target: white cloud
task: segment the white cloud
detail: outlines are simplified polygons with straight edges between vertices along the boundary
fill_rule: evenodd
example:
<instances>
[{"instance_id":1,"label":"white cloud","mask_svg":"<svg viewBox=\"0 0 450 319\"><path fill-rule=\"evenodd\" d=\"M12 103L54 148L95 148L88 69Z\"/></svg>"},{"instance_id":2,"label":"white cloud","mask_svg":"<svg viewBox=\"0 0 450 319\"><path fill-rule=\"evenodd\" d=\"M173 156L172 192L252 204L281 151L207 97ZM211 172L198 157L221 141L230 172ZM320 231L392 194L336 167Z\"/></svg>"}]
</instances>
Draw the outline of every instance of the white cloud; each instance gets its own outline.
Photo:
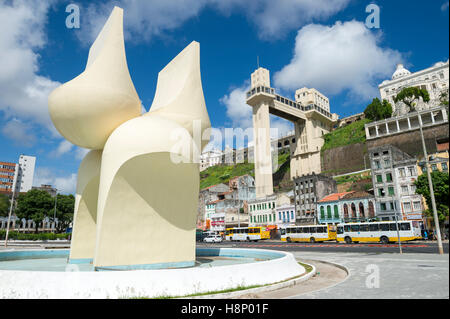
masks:
<instances>
[{"instance_id":1,"label":"white cloud","mask_svg":"<svg viewBox=\"0 0 450 319\"><path fill-rule=\"evenodd\" d=\"M46 45L45 27L48 10L53 1L47 1L17 0L8 5L4 2L0 3L0 49L0 110L4 111L6 118L17 117L23 120L28 120L48 128L51 132L55 133L48 113L47 96L60 83L38 74L39 70L39 56L38 51Z\"/></svg>"},{"instance_id":2,"label":"white cloud","mask_svg":"<svg viewBox=\"0 0 450 319\"><path fill-rule=\"evenodd\" d=\"M58 157L71 151L74 145L68 141L64 140L59 143L58 148L50 153L50 156L54 157Z\"/></svg>"},{"instance_id":3,"label":"white cloud","mask_svg":"<svg viewBox=\"0 0 450 319\"><path fill-rule=\"evenodd\" d=\"M32 125L25 123L15 118L3 125L2 131L3 135L14 141L15 143L25 147L29 147L33 146L36 141L36 136L32 132Z\"/></svg>"},{"instance_id":4,"label":"white cloud","mask_svg":"<svg viewBox=\"0 0 450 319\"><path fill-rule=\"evenodd\" d=\"M77 159L82 160L85 156L90 150L91 149L87 149L80 147L76 147L75 154L75 155Z\"/></svg>"},{"instance_id":5,"label":"white cloud","mask_svg":"<svg viewBox=\"0 0 450 319\"><path fill-rule=\"evenodd\" d=\"M387 48L382 48L379 44L381 37L381 33L374 33L365 27L362 22L352 21L343 23L339 21L332 26L328 26L313 24L308 25L299 30L295 42L295 51L291 62L274 75L274 80L276 87L291 90L303 87L313 87L326 94L335 95L347 90L354 97L367 99L378 95L377 85L382 80L390 78L395 69L395 65L403 59L398 51Z\"/></svg>"},{"instance_id":6,"label":"white cloud","mask_svg":"<svg viewBox=\"0 0 450 319\"><path fill-rule=\"evenodd\" d=\"M246 16L251 23L257 28L259 37L268 40L281 38L289 31L300 27L315 20L325 19L345 8L351 0L250 0L190 0L178 1L156 0L137 1L133 0L116 0L101 4L90 4L83 12L80 29L75 32L84 45L91 44L98 34L115 5L124 9L124 16L125 36L132 41L149 40L155 36L161 36L181 26L184 22L197 16L206 8L212 8L225 15L229 15L235 11Z\"/></svg>"},{"instance_id":7,"label":"white cloud","mask_svg":"<svg viewBox=\"0 0 450 319\"><path fill-rule=\"evenodd\" d=\"M37 167L35 173L33 185L38 186L44 184L51 185L57 189L59 193L70 194L74 194L76 190L76 185L77 177L75 173L73 173L66 175L60 175L56 173L54 169L46 167Z\"/></svg>"},{"instance_id":8,"label":"white cloud","mask_svg":"<svg viewBox=\"0 0 450 319\"><path fill-rule=\"evenodd\" d=\"M240 9L257 28L259 37L266 40L283 38L285 34L291 30L296 29L315 20L325 19L344 9L351 0L279 0L275 1L271 0L258 0L254 1L234 0L223 1L217 0L216 4L223 12L230 12L236 9Z\"/></svg>"}]
</instances>

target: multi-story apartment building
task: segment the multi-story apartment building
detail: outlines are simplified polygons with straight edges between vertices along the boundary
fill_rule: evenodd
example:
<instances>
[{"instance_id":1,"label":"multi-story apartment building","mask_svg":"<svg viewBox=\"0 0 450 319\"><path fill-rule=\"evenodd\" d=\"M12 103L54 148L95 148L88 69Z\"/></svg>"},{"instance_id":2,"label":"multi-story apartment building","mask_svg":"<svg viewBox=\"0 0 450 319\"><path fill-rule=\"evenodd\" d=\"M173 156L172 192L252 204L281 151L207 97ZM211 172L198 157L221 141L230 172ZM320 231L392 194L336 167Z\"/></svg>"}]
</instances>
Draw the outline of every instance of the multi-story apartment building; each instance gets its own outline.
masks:
<instances>
[{"instance_id":1,"label":"multi-story apartment building","mask_svg":"<svg viewBox=\"0 0 450 319\"><path fill-rule=\"evenodd\" d=\"M294 201L296 216L296 224L302 225L303 224L314 224L317 222L316 207L318 201L330 194L337 192L337 185L335 180L324 175L320 174L312 174L299 177L294 179Z\"/></svg>"},{"instance_id":2,"label":"multi-story apartment building","mask_svg":"<svg viewBox=\"0 0 450 319\"><path fill-rule=\"evenodd\" d=\"M23 155L20 155L18 164L19 170L17 175L16 192L26 192L32 189L33 180L34 176L34 171L35 167L36 157Z\"/></svg>"},{"instance_id":3,"label":"multi-story apartment building","mask_svg":"<svg viewBox=\"0 0 450 319\"><path fill-rule=\"evenodd\" d=\"M25 192L29 191L32 187L34 174L35 164L36 158L32 156L20 155L18 163L0 162L0 192L10 195L13 193L13 186L15 181L16 193Z\"/></svg>"},{"instance_id":4,"label":"multi-story apartment building","mask_svg":"<svg viewBox=\"0 0 450 319\"><path fill-rule=\"evenodd\" d=\"M12 193L17 164L16 163L4 162L0 162L0 192L6 194L10 194Z\"/></svg>"},{"instance_id":5,"label":"multi-story apartment building","mask_svg":"<svg viewBox=\"0 0 450 319\"><path fill-rule=\"evenodd\" d=\"M295 205L285 205L287 204L275 208L275 224L276 224L278 228L283 228L289 226L295 225L296 220L295 217Z\"/></svg>"},{"instance_id":6,"label":"multi-story apartment building","mask_svg":"<svg viewBox=\"0 0 450 319\"><path fill-rule=\"evenodd\" d=\"M256 198L249 201L249 226L272 226L268 228L276 229L278 224L280 220L276 216L277 213L276 208L281 207L285 208L291 205L290 199L287 195L283 194L275 194L267 196L260 198Z\"/></svg>"},{"instance_id":7,"label":"multi-story apartment building","mask_svg":"<svg viewBox=\"0 0 450 319\"><path fill-rule=\"evenodd\" d=\"M395 220L396 215L399 220L404 219L422 221L422 215L423 209L420 195L415 194L415 189L414 182L417 178L416 159L408 154L391 145L386 145L369 149L369 154L372 171L372 178L376 203L376 208L377 216L382 220Z\"/></svg>"},{"instance_id":8,"label":"multi-story apartment building","mask_svg":"<svg viewBox=\"0 0 450 319\"><path fill-rule=\"evenodd\" d=\"M211 200L205 202L204 209L205 213L204 220L206 224L206 228L212 231L221 232L225 231L225 227L244 226L248 226L248 214L247 209L248 205L248 201L255 198L255 182L253 177L249 175L244 175L231 179L228 184L229 185L221 184L212 186L202 191L204 197L205 197Z\"/></svg>"}]
</instances>

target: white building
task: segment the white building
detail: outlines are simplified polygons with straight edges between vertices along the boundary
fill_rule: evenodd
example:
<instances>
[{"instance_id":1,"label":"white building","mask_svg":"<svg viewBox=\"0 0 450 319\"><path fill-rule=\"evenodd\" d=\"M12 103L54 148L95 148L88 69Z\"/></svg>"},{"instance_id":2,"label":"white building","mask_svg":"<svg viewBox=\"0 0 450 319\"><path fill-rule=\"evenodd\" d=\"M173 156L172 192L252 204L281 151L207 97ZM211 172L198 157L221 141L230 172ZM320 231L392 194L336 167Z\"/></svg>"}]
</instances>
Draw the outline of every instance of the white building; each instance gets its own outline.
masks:
<instances>
[{"instance_id":1,"label":"white building","mask_svg":"<svg viewBox=\"0 0 450 319\"><path fill-rule=\"evenodd\" d=\"M200 156L200 171L202 171L210 167L217 165L221 163L222 152L214 149L209 151L203 152Z\"/></svg>"},{"instance_id":2,"label":"white building","mask_svg":"<svg viewBox=\"0 0 450 319\"><path fill-rule=\"evenodd\" d=\"M429 107L440 106L439 100L442 92L448 92L449 86L449 60L445 62L440 62L436 63L431 67L412 73L408 70L404 68L403 64L398 64L396 70L393 74L391 80L384 80L378 87L380 92L381 100L385 99L389 101L393 108L393 112L395 112L395 107L394 98L404 87L416 87L428 90L430 98Z\"/></svg>"},{"instance_id":3,"label":"white building","mask_svg":"<svg viewBox=\"0 0 450 319\"><path fill-rule=\"evenodd\" d=\"M313 88L309 89L305 87L300 89L296 90L295 95L296 102L300 102L301 104L305 106L307 105L314 104L320 107L328 112L330 112L330 106L329 99L324 95L317 90Z\"/></svg>"},{"instance_id":4,"label":"white building","mask_svg":"<svg viewBox=\"0 0 450 319\"><path fill-rule=\"evenodd\" d=\"M277 207L285 207L290 206L290 199L288 195L282 194L275 194L267 196L253 199L248 201L249 209L249 226L279 226L277 220ZM292 223L295 223L295 213L294 216ZM292 208L292 211L295 211L295 208Z\"/></svg>"},{"instance_id":5,"label":"white building","mask_svg":"<svg viewBox=\"0 0 450 319\"><path fill-rule=\"evenodd\" d=\"M295 209L295 205L289 205L285 204L285 205L280 206L275 209L275 223L278 227L279 228L283 228L289 226L294 226L296 221Z\"/></svg>"},{"instance_id":6,"label":"white building","mask_svg":"<svg viewBox=\"0 0 450 319\"><path fill-rule=\"evenodd\" d=\"M23 155L20 155L19 162L17 166L16 164L16 169L18 169L17 175L17 179L15 184L16 186L16 192L26 192L32 189L33 180L34 176L34 171L35 167L36 157Z\"/></svg>"}]
</instances>

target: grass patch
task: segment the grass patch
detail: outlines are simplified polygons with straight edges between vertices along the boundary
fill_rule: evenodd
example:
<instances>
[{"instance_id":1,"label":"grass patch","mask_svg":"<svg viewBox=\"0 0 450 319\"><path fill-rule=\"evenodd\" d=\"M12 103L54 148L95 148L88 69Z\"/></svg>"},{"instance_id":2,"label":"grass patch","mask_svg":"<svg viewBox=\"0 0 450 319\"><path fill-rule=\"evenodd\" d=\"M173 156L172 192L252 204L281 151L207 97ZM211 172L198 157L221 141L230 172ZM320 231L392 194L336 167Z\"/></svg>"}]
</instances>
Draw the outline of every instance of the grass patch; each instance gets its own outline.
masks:
<instances>
[{"instance_id":1,"label":"grass patch","mask_svg":"<svg viewBox=\"0 0 450 319\"><path fill-rule=\"evenodd\" d=\"M357 174L344 175L346 176L333 177L337 184L337 185L349 182L355 182L363 180L371 180L371 176L370 174L361 176L363 174L359 173L355 173Z\"/></svg>"},{"instance_id":2,"label":"grass patch","mask_svg":"<svg viewBox=\"0 0 450 319\"><path fill-rule=\"evenodd\" d=\"M321 151L325 151L325 150L357 143L362 143L366 141L365 130L364 125L371 121L368 119L362 119L328 133L323 136L324 140L324 144L321 149Z\"/></svg>"}]
</instances>

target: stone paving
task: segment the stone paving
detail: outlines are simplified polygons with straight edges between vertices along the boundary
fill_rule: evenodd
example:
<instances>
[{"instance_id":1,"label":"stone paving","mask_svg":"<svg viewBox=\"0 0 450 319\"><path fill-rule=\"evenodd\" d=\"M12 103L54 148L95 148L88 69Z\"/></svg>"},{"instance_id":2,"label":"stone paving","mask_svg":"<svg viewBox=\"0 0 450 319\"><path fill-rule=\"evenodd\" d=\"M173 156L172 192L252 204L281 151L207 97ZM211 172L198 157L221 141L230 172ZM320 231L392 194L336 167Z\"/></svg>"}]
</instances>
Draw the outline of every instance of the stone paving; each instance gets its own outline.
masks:
<instances>
[{"instance_id":1,"label":"stone paving","mask_svg":"<svg viewBox=\"0 0 450 319\"><path fill-rule=\"evenodd\" d=\"M293 254L299 259L322 260L342 265L348 269L349 275L344 281L333 286L310 292L291 295L287 298L295 298L306 299L311 298L334 299L364 299L397 298L406 299L449 298L449 255L429 254L379 254L357 253L323 253L297 252Z\"/></svg>"}]
</instances>

